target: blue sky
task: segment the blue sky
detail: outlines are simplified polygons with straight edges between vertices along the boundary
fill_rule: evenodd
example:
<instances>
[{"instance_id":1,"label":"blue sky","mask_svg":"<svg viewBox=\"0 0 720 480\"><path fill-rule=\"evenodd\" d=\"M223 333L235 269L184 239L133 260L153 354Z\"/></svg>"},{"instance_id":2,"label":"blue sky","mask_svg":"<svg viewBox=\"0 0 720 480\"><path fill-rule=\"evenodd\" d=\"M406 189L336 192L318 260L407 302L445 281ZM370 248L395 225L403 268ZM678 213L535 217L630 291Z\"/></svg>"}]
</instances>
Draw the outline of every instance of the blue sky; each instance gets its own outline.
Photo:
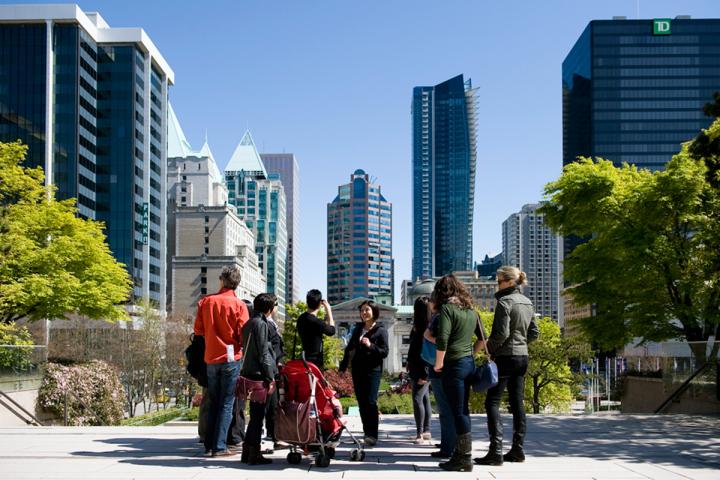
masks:
<instances>
[{"instance_id":1,"label":"blue sky","mask_svg":"<svg viewBox=\"0 0 720 480\"><path fill-rule=\"evenodd\" d=\"M434 85L463 72L479 89L477 190L474 229L474 259L479 262L485 254L501 251L501 222L524 204L541 200L543 186L562 172L561 62L589 21L621 15L637 19L638 0L528 0L524 1L456 0L321 0L151 1L77 1L84 11L99 11L111 27L143 27L175 71L176 82L169 95L191 145L199 149L207 130L209 143L222 169L248 126L261 152L295 152L300 166L301 202L300 210L299 279L302 297L308 288L326 288L326 205L356 168L363 168L381 184L384 196L393 203L395 275L396 291L411 272L411 96L414 85ZM671 18L682 13L698 18L717 17L720 11L718 0L642 0L639 4L640 18Z\"/></svg>"}]
</instances>

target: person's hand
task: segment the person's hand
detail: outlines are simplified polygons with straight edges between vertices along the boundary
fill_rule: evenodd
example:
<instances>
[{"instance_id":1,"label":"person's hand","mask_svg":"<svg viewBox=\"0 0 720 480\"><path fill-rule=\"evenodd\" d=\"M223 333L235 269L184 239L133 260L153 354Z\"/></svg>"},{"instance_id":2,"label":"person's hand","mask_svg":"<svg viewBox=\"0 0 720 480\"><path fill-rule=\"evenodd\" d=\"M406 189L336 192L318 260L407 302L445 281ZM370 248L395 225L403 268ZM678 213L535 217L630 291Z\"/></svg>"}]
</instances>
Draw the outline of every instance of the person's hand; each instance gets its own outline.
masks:
<instances>
[{"instance_id":1,"label":"person's hand","mask_svg":"<svg viewBox=\"0 0 720 480\"><path fill-rule=\"evenodd\" d=\"M438 373L440 373L442 370L442 365L439 366L437 365L434 366L434 371Z\"/></svg>"},{"instance_id":2,"label":"person's hand","mask_svg":"<svg viewBox=\"0 0 720 480\"><path fill-rule=\"evenodd\" d=\"M369 339L367 337L363 337L361 340L361 344L367 347L370 347L371 343Z\"/></svg>"},{"instance_id":3,"label":"person's hand","mask_svg":"<svg viewBox=\"0 0 720 480\"><path fill-rule=\"evenodd\" d=\"M321 301L321 305L325 310L326 311L331 310L331 309L330 305L326 299L322 299Z\"/></svg>"}]
</instances>

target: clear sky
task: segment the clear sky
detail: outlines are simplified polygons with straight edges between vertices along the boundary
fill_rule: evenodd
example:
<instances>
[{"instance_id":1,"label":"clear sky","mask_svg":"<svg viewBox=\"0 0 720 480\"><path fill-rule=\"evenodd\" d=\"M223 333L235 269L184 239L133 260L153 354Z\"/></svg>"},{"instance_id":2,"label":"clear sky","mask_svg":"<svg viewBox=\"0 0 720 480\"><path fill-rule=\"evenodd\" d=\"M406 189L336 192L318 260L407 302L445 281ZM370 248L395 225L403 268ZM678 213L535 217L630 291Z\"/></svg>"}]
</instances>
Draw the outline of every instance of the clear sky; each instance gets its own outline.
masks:
<instances>
[{"instance_id":1,"label":"clear sky","mask_svg":"<svg viewBox=\"0 0 720 480\"><path fill-rule=\"evenodd\" d=\"M261 152L294 152L300 167L300 200L299 283L302 297L309 288L326 289L326 206L355 169L363 168L381 185L384 196L393 203L393 244L396 290L411 273L411 128L410 105L413 86L434 85L463 72L479 90L477 189L474 228L474 260L501 251L501 222L524 204L540 201L544 185L562 173L561 63L589 21L621 15L638 18L670 18L685 14L697 18L716 18L720 13L719 0L503 0L299 0L171 1L147 0L77 1L84 11L99 11L111 27L143 27L175 71L176 82L170 93L171 101L192 146L199 149L207 131L210 147L222 169L245 131L249 127Z\"/></svg>"}]
</instances>

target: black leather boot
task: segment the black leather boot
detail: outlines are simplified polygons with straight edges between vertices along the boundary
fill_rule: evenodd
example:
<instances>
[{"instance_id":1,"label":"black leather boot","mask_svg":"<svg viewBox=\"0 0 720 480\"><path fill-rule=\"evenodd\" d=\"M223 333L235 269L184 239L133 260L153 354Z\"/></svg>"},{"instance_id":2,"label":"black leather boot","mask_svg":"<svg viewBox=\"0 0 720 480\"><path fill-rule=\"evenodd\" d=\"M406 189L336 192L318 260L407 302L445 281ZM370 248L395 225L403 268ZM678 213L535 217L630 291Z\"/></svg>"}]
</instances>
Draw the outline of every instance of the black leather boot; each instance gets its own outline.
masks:
<instances>
[{"instance_id":1,"label":"black leather boot","mask_svg":"<svg viewBox=\"0 0 720 480\"><path fill-rule=\"evenodd\" d=\"M484 457L476 458L474 459L474 463L479 465L494 466L501 466L503 463L503 455L495 452L491 450Z\"/></svg>"},{"instance_id":2,"label":"black leather boot","mask_svg":"<svg viewBox=\"0 0 720 480\"><path fill-rule=\"evenodd\" d=\"M456 447L449 461L440 463L439 467L447 471L452 471L471 472L473 469L473 465L471 457L472 443L471 433L457 435L457 440Z\"/></svg>"},{"instance_id":3,"label":"black leather boot","mask_svg":"<svg viewBox=\"0 0 720 480\"><path fill-rule=\"evenodd\" d=\"M248 444L244 442L242 444L241 459L241 463L243 463L247 464L249 459L249 453L252 448L249 444Z\"/></svg>"},{"instance_id":4,"label":"black leather boot","mask_svg":"<svg viewBox=\"0 0 720 480\"><path fill-rule=\"evenodd\" d=\"M525 461L525 457L522 446L513 445L509 451L502 457L504 461L508 462L512 462L521 463Z\"/></svg>"},{"instance_id":5,"label":"black leather boot","mask_svg":"<svg viewBox=\"0 0 720 480\"><path fill-rule=\"evenodd\" d=\"M248 459L247 463L250 465L264 465L272 463L272 460L263 456L261 452L261 445L249 445Z\"/></svg>"}]
</instances>

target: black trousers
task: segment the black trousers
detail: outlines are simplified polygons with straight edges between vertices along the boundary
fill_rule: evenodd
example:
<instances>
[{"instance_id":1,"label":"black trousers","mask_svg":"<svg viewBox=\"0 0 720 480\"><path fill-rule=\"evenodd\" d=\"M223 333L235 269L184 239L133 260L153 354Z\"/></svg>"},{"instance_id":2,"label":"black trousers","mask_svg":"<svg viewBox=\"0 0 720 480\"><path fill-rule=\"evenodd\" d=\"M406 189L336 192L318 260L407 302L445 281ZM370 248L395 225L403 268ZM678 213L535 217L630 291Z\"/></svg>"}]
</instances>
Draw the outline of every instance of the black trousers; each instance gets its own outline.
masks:
<instances>
[{"instance_id":1,"label":"black trousers","mask_svg":"<svg viewBox=\"0 0 720 480\"><path fill-rule=\"evenodd\" d=\"M499 380L496 386L488 390L485 403L487 414L487 422L490 439L490 452L502 454L503 428L500 412L500 402L503 393L507 387L513 418L513 447L522 449L526 432L526 416L523 399L524 395L524 379L528 366L528 356L502 356L495 359L498 369Z\"/></svg>"},{"instance_id":2,"label":"black trousers","mask_svg":"<svg viewBox=\"0 0 720 480\"><path fill-rule=\"evenodd\" d=\"M370 371L354 369L352 373L353 384L363 426L363 432L366 437L378 438L379 422L379 416L377 404L378 393L381 377L381 369L368 370Z\"/></svg>"},{"instance_id":3,"label":"black trousers","mask_svg":"<svg viewBox=\"0 0 720 480\"><path fill-rule=\"evenodd\" d=\"M267 403L250 402L250 418L245 437L245 443L250 445L259 446L261 445L262 438L262 428L265 417Z\"/></svg>"},{"instance_id":4,"label":"black trousers","mask_svg":"<svg viewBox=\"0 0 720 480\"><path fill-rule=\"evenodd\" d=\"M265 421L266 435L274 441L272 442L276 442L277 440L275 436L275 424L276 412L278 401L278 393L276 389L272 395L268 396L267 401L265 417Z\"/></svg>"}]
</instances>

